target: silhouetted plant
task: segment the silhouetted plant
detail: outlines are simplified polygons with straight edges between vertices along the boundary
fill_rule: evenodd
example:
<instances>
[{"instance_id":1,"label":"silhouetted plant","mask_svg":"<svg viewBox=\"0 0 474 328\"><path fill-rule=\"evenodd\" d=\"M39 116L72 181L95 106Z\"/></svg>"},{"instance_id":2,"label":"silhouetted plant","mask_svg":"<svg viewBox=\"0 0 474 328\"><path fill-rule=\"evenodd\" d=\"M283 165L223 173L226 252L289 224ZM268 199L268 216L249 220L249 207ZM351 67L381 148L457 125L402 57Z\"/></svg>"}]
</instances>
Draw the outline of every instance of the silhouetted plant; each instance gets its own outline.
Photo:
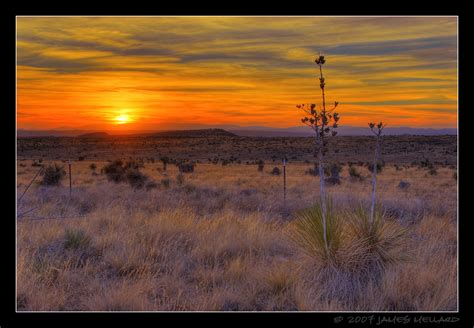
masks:
<instances>
[{"instance_id":1,"label":"silhouetted plant","mask_svg":"<svg viewBox=\"0 0 474 328\"><path fill-rule=\"evenodd\" d=\"M326 107L325 92L325 79L322 71L322 67L325 63L325 58L320 54L315 61L319 68L320 77L319 78L320 86L322 93L322 105L318 111L315 104L306 104L297 105L296 107L303 110L308 116L306 116L302 119L302 123L307 125L315 131L315 151L317 155L319 168L320 187L321 216L323 231L324 243L326 247L326 251L329 252L329 246L327 238L326 205L326 198L324 170L324 156L327 150L327 137L330 135L334 136L338 133L334 130L338 127L339 114L334 112L339 102L335 102L333 107L327 111Z\"/></svg>"},{"instance_id":2,"label":"silhouetted plant","mask_svg":"<svg viewBox=\"0 0 474 328\"><path fill-rule=\"evenodd\" d=\"M63 166L60 166L55 163L49 165L43 170L41 174L43 178L42 179L41 184L43 185L54 186L59 185L62 179L66 174L66 173Z\"/></svg>"},{"instance_id":3,"label":"silhouetted plant","mask_svg":"<svg viewBox=\"0 0 474 328\"><path fill-rule=\"evenodd\" d=\"M259 160L257 164L258 166L258 171L261 172L264 170L264 166L265 164L263 160Z\"/></svg>"},{"instance_id":4,"label":"silhouetted plant","mask_svg":"<svg viewBox=\"0 0 474 328\"><path fill-rule=\"evenodd\" d=\"M164 156L159 158L161 159L160 160L163 164L163 170L166 171L167 167L167 165L170 161L168 157Z\"/></svg>"},{"instance_id":5,"label":"silhouetted plant","mask_svg":"<svg viewBox=\"0 0 474 328\"><path fill-rule=\"evenodd\" d=\"M125 180L125 169L121 160L116 160L104 166L102 170L105 174L108 180L117 183L121 182Z\"/></svg>"},{"instance_id":6,"label":"silhouetted plant","mask_svg":"<svg viewBox=\"0 0 474 328\"><path fill-rule=\"evenodd\" d=\"M433 164L429 159L425 158L424 160L420 161L420 167L431 169L429 168L433 168Z\"/></svg>"},{"instance_id":7,"label":"silhouetted plant","mask_svg":"<svg viewBox=\"0 0 474 328\"><path fill-rule=\"evenodd\" d=\"M176 177L177 184L181 186L184 183L185 179L184 175L181 173L179 173Z\"/></svg>"},{"instance_id":8,"label":"silhouetted plant","mask_svg":"<svg viewBox=\"0 0 474 328\"><path fill-rule=\"evenodd\" d=\"M334 185L336 184L340 184L340 178L339 173L341 172L342 168L339 164L335 163L332 163L330 167L330 176L325 179L328 184Z\"/></svg>"},{"instance_id":9,"label":"silhouetted plant","mask_svg":"<svg viewBox=\"0 0 474 328\"><path fill-rule=\"evenodd\" d=\"M380 122L376 125L375 123L368 123L370 129L376 138L376 143L374 160L372 172L372 197L370 213L370 222L374 222L374 215L376 199L376 178L378 162L378 159L380 155L380 141L383 129L387 125Z\"/></svg>"},{"instance_id":10,"label":"silhouetted plant","mask_svg":"<svg viewBox=\"0 0 474 328\"><path fill-rule=\"evenodd\" d=\"M124 166L125 169L135 169L137 170L144 167L144 165L143 161L139 161L131 159L132 160L127 161Z\"/></svg>"},{"instance_id":11,"label":"silhouetted plant","mask_svg":"<svg viewBox=\"0 0 474 328\"><path fill-rule=\"evenodd\" d=\"M184 185L184 190L186 194L189 194L196 191L197 189L198 188L194 185L189 183Z\"/></svg>"},{"instance_id":12,"label":"silhouetted plant","mask_svg":"<svg viewBox=\"0 0 474 328\"><path fill-rule=\"evenodd\" d=\"M431 175L437 175L437 170L434 166L432 167L428 170L428 173Z\"/></svg>"},{"instance_id":13,"label":"silhouetted plant","mask_svg":"<svg viewBox=\"0 0 474 328\"><path fill-rule=\"evenodd\" d=\"M309 169L305 171L305 174L313 175L314 176L318 176L319 174L319 168L317 163L314 163L314 168L309 168Z\"/></svg>"},{"instance_id":14,"label":"silhouetted plant","mask_svg":"<svg viewBox=\"0 0 474 328\"><path fill-rule=\"evenodd\" d=\"M452 174L454 180L457 180L457 172L453 172L453 176Z\"/></svg>"},{"instance_id":15,"label":"silhouetted plant","mask_svg":"<svg viewBox=\"0 0 474 328\"><path fill-rule=\"evenodd\" d=\"M162 178L160 182L161 184L164 188L169 188L170 186L170 179L168 178L164 178L163 180Z\"/></svg>"},{"instance_id":16,"label":"silhouetted plant","mask_svg":"<svg viewBox=\"0 0 474 328\"><path fill-rule=\"evenodd\" d=\"M180 173L189 173L194 172L195 163L191 162L187 163L186 162L182 162L178 164L178 168Z\"/></svg>"},{"instance_id":17,"label":"silhouetted plant","mask_svg":"<svg viewBox=\"0 0 474 328\"><path fill-rule=\"evenodd\" d=\"M350 178L353 180L361 180L362 178L361 174L358 172L355 166L350 166L348 170Z\"/></svg>"},{"instance_id":18,"label":"silhouetted plant","mask_svg":"<svg viewBox=\"0 0 474 328\"><path fill-rule=\"evenodd\" d=\"M272 171L271 172L272 175L279 175L281 174L281 170L277 167L274 167Z\"/></svg>"},{"instance_id":19,"label":"silhouetted plant","mask_svg":"<svg viewBox=\"0 0 474 328\"><path fill-rule=\"evenodd\" d=\"M116 160L103 167L102 171L106 174L107 179L116 183L124 182L128 182L134 189L139 189L143 187L148 179L149 178L138 169L143 166L139 162L133 161L129 161L124 163L120 160Z\"/></svg>"},{"instance_id":20,"label":"silhouetted plant","mask_svg":"<svg viewBox=\"0 0 474 328\"><path fill-rule=\"evenodd\" d=\"M135 168L127 168L125 172L125 177L128 183L135 189L139 189L143 188L145 184L148 180L148 177L137 169Z\"/></svg>"},{"instance_id":21,"label":"silhouetted plant","mask_svg":"<svg viewBox=\"0 0 474 328\"><path fill-rule=\"evenodd\" d=\"M383 169L384 165L383 163L379 161L376 165L376 171L377 173L381 173ZM374 163L367 163L367 168L371 174L374 170Z\"/></svg>"},{"instance_id":22,"label":"silhouetted plant","mask_svg":"<svg viewBox=\"0 0 474 328\"><path fill-rule=\"evenodd\" d=\"M34 160L31 166L34 167L43 167L44 165L39 163L35 161Z\"/></svg>"},{"instance_id":23,"label":"silhouetted plant","mask_svg":"<svg viewBox=\"0 0 474 328\"><path fill-rule=\"evenodd\" d=\"M400 181L398 187L399 188L403 190L408 189L410 187L410 183L405 181Z\"/></svg>"},{"instance_id":24,"label":"silhouetted plant","mask_svg":"<svg viewBox=\"0 0 474 328\"><path fill-rule=\"evenodd\" d=\"M146 191L153 190L151 189L155 189L159 186L158 185L156 182L152 181L148 181L145 185L145 186Z\"/></svg>"},{"instance_id":25,"label":"silhouetted plant","mask_svg":"<svg viewBox=\"0 0 474 328\"><path fill-rule=\"evenodd\" d=\"M97 167L96 164L92 163L93 164L90 164L89 168L93 171L95 171Z\"/></svg>"}]
</instances>

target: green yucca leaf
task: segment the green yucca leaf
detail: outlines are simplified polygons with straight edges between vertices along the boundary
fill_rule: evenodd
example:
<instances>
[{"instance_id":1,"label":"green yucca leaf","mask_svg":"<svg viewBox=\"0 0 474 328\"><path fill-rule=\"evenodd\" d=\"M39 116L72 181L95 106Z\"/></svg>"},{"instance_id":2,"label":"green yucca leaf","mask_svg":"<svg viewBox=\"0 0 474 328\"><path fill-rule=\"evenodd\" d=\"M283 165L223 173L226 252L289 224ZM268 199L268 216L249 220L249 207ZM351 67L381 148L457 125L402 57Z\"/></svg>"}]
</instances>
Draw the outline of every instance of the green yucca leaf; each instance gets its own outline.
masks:
<instances>
[{"instance_id":1,"label":"green yucca leaf","mask_svg":"<svg viewBox=\"0 0 474 328\"><path fill-rule=\"evenodd\" d=\"M326 221L326 237L328 244L328 249L326 250L324 238L324 231L322 209L321 204L318 203L311 207L297 213L291 233L291 237L295 242L307 255L321 259L325 263L331 262L341 246L342 238L342 222L338 216L334 213L332 203L329 199L327 202Z\"/></svg>"},{"instance_id":2,"label":"green yucca leaf","mask_svg":"<svg viewBox=\"0 0 474 328\"><path fill-rule=\"evenodd\" d=\"M376 207L374 221L370 223L370 213L360 204L353 212L348 213L349 219L349 228L354 238L365 247L372 258L382 268L389 264L393 264L407 259L405 250L403 249L406 242L407 228L401 226L395 222L387 220L386 216L383 210L380 206Z\"/></svg>"}]
</instances>

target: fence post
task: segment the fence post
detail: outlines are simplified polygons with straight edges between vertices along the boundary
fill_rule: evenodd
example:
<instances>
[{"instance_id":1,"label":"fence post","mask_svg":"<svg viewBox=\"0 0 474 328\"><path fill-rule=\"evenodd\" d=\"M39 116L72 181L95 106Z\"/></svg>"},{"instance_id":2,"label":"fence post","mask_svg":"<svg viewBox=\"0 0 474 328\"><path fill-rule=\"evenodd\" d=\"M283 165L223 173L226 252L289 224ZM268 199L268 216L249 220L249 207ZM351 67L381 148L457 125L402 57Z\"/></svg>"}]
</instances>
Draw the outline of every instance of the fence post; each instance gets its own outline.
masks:
<instances>
[{"instance_id":1,"label":"fence post","mask_svg":"<svg viewBox=\"0 0 474 328\"><path fill-rule=\"evenodd\" d=\"M283 171L284 187L284 206L286 210L286 158L284 158L283 161Z\"/></svg>"},{"instance_id":2,"label":"fence post","mask_svg":"<svg viewBox=\"0 0 474 328\"><path fill-rule=\"evenodd\" d=\"M68 162L69 174L69 183L70 187L69 185L70 189L69 187L70 191L69 195L71 198L72 190L72 183L71 168L71 162L69 158Z\"/></svg>"}]
</instances>

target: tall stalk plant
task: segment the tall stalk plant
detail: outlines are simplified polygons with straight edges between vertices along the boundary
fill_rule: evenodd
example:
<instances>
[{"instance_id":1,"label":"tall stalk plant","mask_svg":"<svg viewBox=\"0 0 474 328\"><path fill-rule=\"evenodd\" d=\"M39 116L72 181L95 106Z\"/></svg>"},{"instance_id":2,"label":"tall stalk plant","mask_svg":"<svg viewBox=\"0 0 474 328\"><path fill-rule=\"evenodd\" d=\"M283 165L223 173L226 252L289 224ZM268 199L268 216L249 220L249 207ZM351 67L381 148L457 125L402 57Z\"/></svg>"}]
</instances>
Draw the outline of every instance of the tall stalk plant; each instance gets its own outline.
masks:
<instances>
[{"instance_id":1,"label":"tall stalk plant","mask_svg":"<svg viewBox=\"0 0 474 328\"><path fill-rule=\"evenodd\" d=\"M327 253L329 252L327 221L327 200L325 187L324 158L327 149L327 140L329 136L335 136L338 132L334 130L338 127L339 114L334 111L338 105L338 102L335 102L333 107L329 109L326 108L325 90L325 81L322 68L326 61L324 57L320 54L315 61L319 68L319 79L322 96L322 105L319 106L319 110L317 110L316 104L302 104L295 106L298 108L303 110L308 116L302 117L302 123L307 125L315 131L315 151L319 165L320 192L321 214L324 246Z\"/></svg>"},{"instance_id":2,"label":"tall stalk plant","mask_svg":"<svg viewBox=\"0 0 474 328\"><path fill-rule=\"evenodd\" d=\"M370 219L370 223L373 224L374 222L375 209L376 199L376 187L377 179L376 181L377 170L377 166L380 155L380 147L383 128L387 125L381 122L376 125L375 123L368 123L371 131L376 137L376 143L374 159L372 174L372 195L371 200Z\"/></svg>"}]
</instances>

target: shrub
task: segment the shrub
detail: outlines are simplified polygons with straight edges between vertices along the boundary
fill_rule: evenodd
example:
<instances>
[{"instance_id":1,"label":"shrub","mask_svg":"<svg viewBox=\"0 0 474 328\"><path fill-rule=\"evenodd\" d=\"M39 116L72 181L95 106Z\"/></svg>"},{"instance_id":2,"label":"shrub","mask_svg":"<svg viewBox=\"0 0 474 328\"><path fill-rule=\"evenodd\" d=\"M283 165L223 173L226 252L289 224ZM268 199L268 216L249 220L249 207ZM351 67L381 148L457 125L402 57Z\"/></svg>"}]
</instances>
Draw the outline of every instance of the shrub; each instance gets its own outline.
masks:
<instances>
[{"instance_id":1,"label":"shrub","mask_svg":"<svg viewBox=\"0 0 474 328\"><path fill-rule=\"evenodd\" d=\"M161 159L160 160L163 164L163 169L165 172L167 168L167 164L171 161L170 160L168 157L164 156L159 158Z\"/></svg>"},{"instance_id":2,"label":"shrub","mask_svg":"<svg viewBox=\"0 0 474 328\"><path fill-rule=\"evenodd\" d=\"M78 250L79 249L85 249L90 246L91 240L91 238L82 230L66 229L65 234L63 246L66 249Z\"/></svg>"},{"instance_id":3,"label":"shrub","mask_svg":"<svg viewBox=\"0 0 474 328\"><path fill-rule=\"evenodd\" d=\"M90 164L89 168L94 171L94 169L95 171L97 167L96 164L92 163L93 164Z\"/></svg>"},{"instance_id":4,"label":"shrub","mask_svg":"<svg viewBox=\"0 0 474 328\"><path fill-rule=\"evenodd\" d=\"M348 170L350 178L354 180L360 180L363 178L357 170L355 166L350 166Z\"/></svg>"},{"instance_id":5,"label":"shrub","mask_svg":"<svg viewBox=\"0 0 474 328\"><path fill-rule=\"evenodd\" d=\"M263 160L259 160L257 164L258 166L258 171L261 172L264 170L264 162Z\"/></svg>"},{"instance_id":6,"label":"shrub","mask_svg":"<svg viewBox=\"0 0 474 328\"><path fill-rule=\"evenodd\" d=\"M272 175L279 175L281 174L281 170L277 167L274 167L272 171L271 172Z\"/></svg>"},{"instance_id":7,"label":"shrub","mask_svg":"<svg viewBox=\"0 0 474 328\"><path fill-rule=\"evenodd\" d=\"M335 163L332 163L330 169L330 177L329 177L325 179L328 184L332 184L332 185L336 184L340 184L340 178L339 174L342 169L342 168L339 164Z\"/></svg>"},{"instance_id":8,"label":"shrub","mask_svg":"<svg viewBox=\"0 0 474 328\"><path fill-rule=\"evenodd\" d=\"M46 185L52 186L59 185L61 180L66 174L65 170L64 170L63 166L60 166L55 163L49 165L43 170L42 174L43 178L41 184Z\"/></svg>"},{"instance_id":9,"label":"shrub","mask_svg":"<svg viewBox=\"0 0 474 328\"><path fill-rule=\"evenodd\" d=\"M430 175L437 175L437 169L435 167L431 167L428 172Z\"/></svg>"},{"instance_id":10,"label":"shrub","mask_svg":"<svg viewBox=\"0 0 474 328\"><path fill-rule=\"evenodd\" d=\"M148 177L137 169L130 168L125 171L125 176L128 183L135 189L139 189L143 188L148 179Z\"/></svg>"},{"instance_id":11,"label":"shrub","mask_svg":"<svg viewBox=\"0 0 474 328\"><path fill-rule=\"evenodd\" d=\"M382 172L383 166L384 168L384 163L382 162L377 162L376 169L376 173L378 173ZM373 163L368 163L367 166L368 170L372 173L373 173L374 166Z\"/></svg>"},{"instance_id":12,"label":"shrub","mask_svg":"<svg viewBox=\"0 0 474 328\"><path fill-rule=\"evenodd\" d=\"M110 163L103 167L103 172L105 173L108 180L117 183L121 182L125 180L125 169L121 160L116 160L111 163Z\"/></svg>"},{"instance_id":13,"label":"shrub","mask_svg":"<svg viewBox=\"0 0 474 328\"><path fill-rule=\"evenodd\" d=\"M159 186L158 185L157 183L152 181L148 181L145 185L145 186L146 191L153 190L151 189L155 189Z\"/></svg>"},{"instance_id":14,"label":"shrub","mask_svg":"<svg viewBox=\"0 0 474 328\"><path fill-rule=\"evenodd\" d=\"M334 164L324 166L324 175L327 176L331 176L331 170L337 170L337 173L340 173L342 170L342 166L336 163L332 163ZM319 176L319 167L318 163L314 163L314 168L310 168L304 172L307 174L315 176Z\"/></svg>"},{"instance_id":15,"label":"shrub","mask_svg":"<svg viewBox=\"0 0 474 328\"><path fill-rule=\"evenodd\" d=\"M428 168L432 168L433 167L433 163L431 163L429 159L425 158L424 160L420 161L420 167Z\"/></svg>"},{"instance_id":16,"label":"shrub","mask_svg":"<svg viewBox=\"0 0 474 328\"><path fill-rule=\"evenodd\" d=\"M178 168L180 173L189 173L194 172L194 170L195 164L191 162L189 163L188 163L183 162L178 164Z\"/></svg>"},{"instance_id":17,"label":"shrub","mask_svg":"<svg viewBox=\"0 0 474 328\"><path fill-rule=\"evenodd\" d=\"M453 172L453 175L452 176L454 180L457 180L457 172Z\"/></svg>"},{"instance_id":18,"label":"shrub","mask_svg":"<svg viewBox=\"0 0 474 328\"><path fill-rule=\"evenodd\" d=\"M139 163L135 161L129 161L125 164L120 160L116 160L111 163L107 164L102 170L106 175L108 180L117 183L124 182L128 182L133 188L138 189L143 188L148 179L146 175L139 171L139 168L144 166Z\"/></svg>"},{"instance_id":19,"label":"shrub","mask_svg":"<svg viewBox=\"0 0 474 328\"><path fill-rule=\"evenodd\" d=\"M197 189L197 187L195 185L191 184L186 184L184 187L185 192L188 194L196 191Z\"/></svg>"},{"instance_id":20,"label":"shrub","mask_svg":"<svg viewBox=\"0 0 474 328\"><path fill-rule=\"evenodd\" d=\"M82 161L86 158L83 156L79 156L78 159L78 161Z\"/></svg>"},{"instance_id":21,"label":"shrub","mask_svg":"<svg viewBox=\"0 0 474 328\"><path fill-rule=\"evenodd\" d=\"M317 163L314 163L314 168L310 168L304 172L306 173L304 174L308 174L314 176L318 176L319 174L319 167Z\"/></svg>"},{"instance_id":22,"label":"shrub","mask_svg":"<svg viewBox=\"0 0 474 328\"><path fill-rule=\"evenodd\" d=\"M163 180L162 178L160 182L163 187L168 188L170 187L170 179L168 178L164 178Z\"/></svg>"},{"instance_id":23,"label":"shrub","mask_svg":"<svg viewBox=\"0 0 474 328\"><path fill-rule=\"evenodd\" d=\"M325 265L329 265L334 263L336 255L341 245L343 235L342 222L339 216L335 214L331 201L328 200L327 204L326 223L326 236L328 248L326 250L325 243L323 217L321 205L318 203L311 207L301 211L296 214L296 219L293 224L293 229L291 229L290 236L301 249L304 253L321 261Z\"/></svg>"},{"instance_id":24,"label":"shrub","mask_svg":"<svg viewBox=\"0 0 474 328\"><path fill-rule=\"evenodd\" d=\"M410 188L410 183L405 181L400 181L399 186L398 184L398 188L399 188L403 190L408 189L409 186Z\"/></svg>"},{"instance_id":25,"label":"shrub","mask_svg":"<svg viewBox=\"0 0 474 328\"><path fill-rule=\"evenodd\" d=\"M176 177L177 184L181 186L184 183L185 179L184 175L181 173L179 173Z\"/></svg>"},{"instance_id":26,"label":"shrub","mask_svg":"<svg viewBox=\"0 0 474 328\"><path fill-rule=\"evenodd\" d=\"M144 167L144 163L142 161L130 160L131 161L127 161L124 166L125 169L133 169L137 170Z\"/></svg>"}]
</instances>

